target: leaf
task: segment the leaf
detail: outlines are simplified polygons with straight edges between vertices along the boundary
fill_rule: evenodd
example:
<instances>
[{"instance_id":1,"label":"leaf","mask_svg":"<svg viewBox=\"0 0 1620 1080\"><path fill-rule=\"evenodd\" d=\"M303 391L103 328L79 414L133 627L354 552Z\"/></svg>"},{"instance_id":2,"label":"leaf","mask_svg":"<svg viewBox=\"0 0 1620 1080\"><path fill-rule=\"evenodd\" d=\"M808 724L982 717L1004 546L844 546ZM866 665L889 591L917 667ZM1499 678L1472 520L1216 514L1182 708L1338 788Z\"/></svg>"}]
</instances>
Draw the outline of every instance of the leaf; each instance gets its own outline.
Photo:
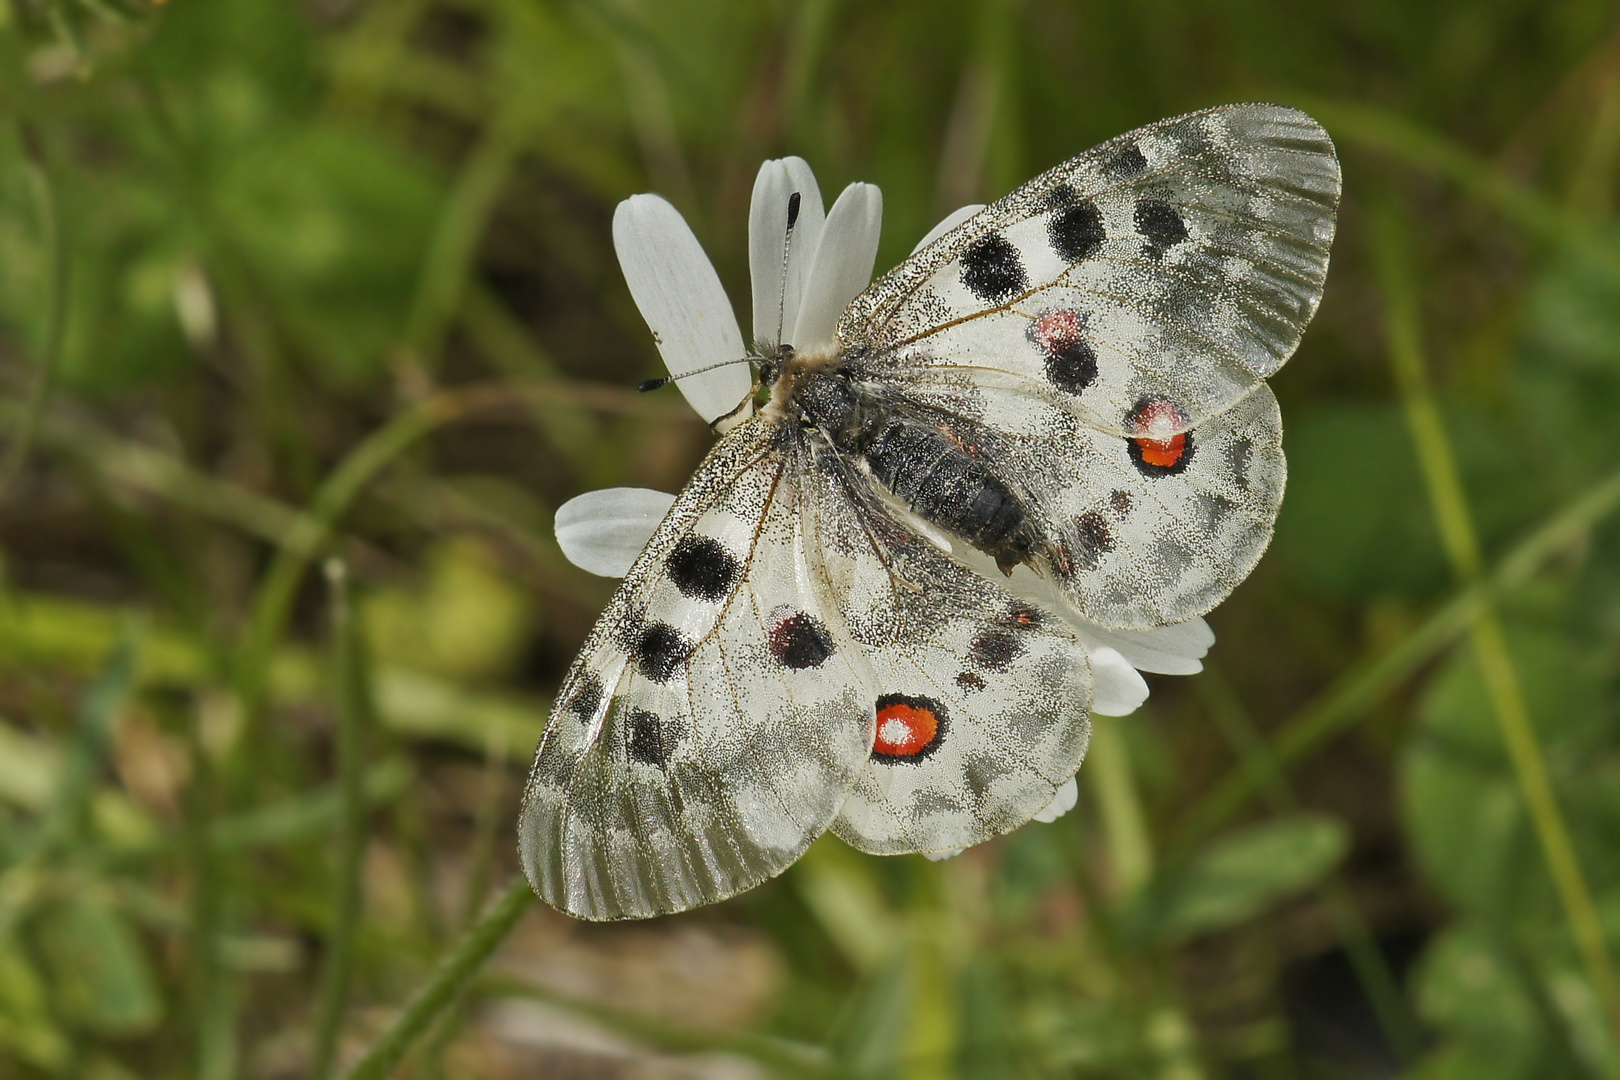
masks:
<instances>
[{"instance_id":1,"label":"leaf","mask_svg":"<svg viewBox=\"0 0 1620 1080\"><path fill-rule=\"evenodd\" d=\"M221 180L221 202L232 228L257 267L278 291L282 315L321 362L315 372L335 385L354 384L375 373L405 323L441 192L420 163L370 136L329 126L307 126L245 152Z\"/></svg>"},{"instance_id":2,"label":"leaf","mask_svg":"<svg viewBox=\"0 0 1620 1080\"><path fill-rule=\"evenodd\" d=\"M71 1059L71 1047L65 1035L57 1028L48 1011L44 983L38 972L12 938L0 938L0 1047L9 1050L16 1058L52 1072L65 1068ZM8 1055L0 1054L0 1062Z\"/></svg>"},{"instance_id":3,"label":"leaf","mask_svg":"<svg viewBox=\"0 0 1620 1080\"><path fill-rule=\"evenodd\" d=\"M84 896L42 908L36 918L37 946L49 979L52 996L61 1015L100 1033L119 1035L152 1031L162 1019L163 1009L152 972L139 939L122 915L102 900Z\"/></svg>"},{"instance_id":4,"label":"leaf","mask_svg":"<svg viewBox=\"0 0 1620 1080\"><path fill-rule=\"evenodd\" d=\"M1480 926L1464 923L1445 932L1431 944L1415 973L1414 991L1422 1015L1454 1038L1437 1056L1423 1075L1465 1080L1535 1080L1556 1076L1617 1076L1620 1068L1609 1045L1601 1006L1579 973L1578 963L1570 947L1521 949Z\"/></svg>"},{"instance_id":5,"label":"leaf","mask_svg":"<svg viewBox=\"0 0 1620 1080\"><path fill-rule=\"evenodd\" d=\"M1377 593L1426 598L1451 589L1454 579L1439 543L1431 507L1415 460L1408 425L1394 404L1321 406L1288 421L1289 494L1277 525L1277 544L1287 561L1316 586L1359 604ZM1522 528L1549 496L1499 423L1481 412L1448 407L1445 418L1482 540L1488 546Z\"/></svg>"},{"instance_id":6,"label":"leaf","mask_svg":"<svg viewBox=\"0 0 1620 1080\"><path fill-rule=\"evenodd\" d=\"M1160 874L1120 913L1123 932L1139 944L1171 944L1197 935L1235 926L1254 917L1281 900L1316 883L1336 866L1349 848L1345 828L1334 819L1315 814L1293 814L1234 832L1218 839L1185 866Z\"/></svg>"},{"instance_id":7,"label":"leaf","mask_svg":"<svg viewBox=\"0 0 1620 1080\"><path fill-rule=\"evenodd\" d=\"M1419 706L1420 727L1400 765L1403 812L1414 849L1430 880L1453 904L1493 921L1555 917L1558 910L1541 857L1530 833L1491 702L1471 649L1455 651L1432 681ZM1567 634L1517 620L1504 625L1512 655L1560 798L1570 819L1584 867L1597 885L1620 882L1604 853L1610 846L1603 819L1620 820L1620 795L1614 786L1614 711L1606 706L1602 670L1584 661L1581 647Z\"/></svg>"}]
</instances>

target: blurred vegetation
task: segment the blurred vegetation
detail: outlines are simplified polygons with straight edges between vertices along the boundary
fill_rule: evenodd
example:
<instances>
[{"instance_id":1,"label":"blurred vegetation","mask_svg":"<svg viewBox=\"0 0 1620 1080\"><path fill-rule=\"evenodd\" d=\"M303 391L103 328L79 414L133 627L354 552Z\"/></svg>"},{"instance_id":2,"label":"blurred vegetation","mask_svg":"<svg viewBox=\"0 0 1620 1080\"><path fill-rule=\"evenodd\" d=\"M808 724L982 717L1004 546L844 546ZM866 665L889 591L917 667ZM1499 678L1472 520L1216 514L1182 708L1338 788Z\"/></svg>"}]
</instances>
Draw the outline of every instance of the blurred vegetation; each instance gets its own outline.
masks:
<instances>
[{"instance_id":1,"label":"blurred vegetation","mask_svg":"<svg viewBox=\"0 0 1620 1080\"><path fill-rule=\"evenodd\" d=\"M0 1077L200 1077L411 1076L1521 1078L1620 1077L1620 708L1620 227L1620 12L1602 0L1449 0L1423 5L967 0L881 5L730 0L13 0L0 17ZM762 157L802 154L830 192L857 178L881 184L887 211L880 267L896 262L934 221L1130 127L1201 106L1252 98L1308 108L1338 140L1347 191L1327 297L1298 357L1278 377L1293 473L1273 552L1211 620L1220 638L1202 676L1158 679L1137 716L1100 722L1077 811L947 862L867 858L825 839L780 880L712 909L638 926L576 926L513 888L515 802L552 688L612 587L565 564L549 532L553 507L595 485L679 486L710 440L676 396L633 393L659 362L618 275L609 240L612 206L633 191L658 190L680 206L744 302L746 200Z\"/></svg>"}]
</instances>

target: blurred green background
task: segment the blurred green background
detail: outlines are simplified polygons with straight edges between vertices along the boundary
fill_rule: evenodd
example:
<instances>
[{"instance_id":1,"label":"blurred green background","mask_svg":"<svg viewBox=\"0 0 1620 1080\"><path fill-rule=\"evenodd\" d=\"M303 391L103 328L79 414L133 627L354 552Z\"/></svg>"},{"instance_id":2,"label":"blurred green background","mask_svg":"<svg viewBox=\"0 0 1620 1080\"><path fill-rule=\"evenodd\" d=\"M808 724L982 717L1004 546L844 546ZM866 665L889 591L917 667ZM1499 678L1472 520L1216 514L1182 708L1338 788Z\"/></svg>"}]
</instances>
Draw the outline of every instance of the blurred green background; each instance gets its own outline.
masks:
<instances>
[{"instance_id":1,"label":"blurred green background","mask_svg":"<svg viewBox=\"0 0 1620 1080\"><path fill-rule=\"evenodd\" d=\"M1620 10L1600 0L1334 3L1008 0L891 4L723 0L10 0L0 22L0 1077L294 1077L340 1075L431 1077L1619 1078L1620 668ZM883 268L899 260L934 221L1131 127L1202 106L1254 98L1307 108L1338 141L1347 191L1325 300L1298 356L1278 376L1292 473L1275 545L1251 580L1209 617L1219 639L1201 676L1158 678L1138 715L1100 722L1077 810L944 863L863 857L826 838L782 878L726 904L637 926L578 926L513 890L515 804L552 690L612 586L564 563L550 532L554 506L592 486L679 487L711 439L674 393L634 393L660 362L617 272L608 226L618 199L655 189L683 210L746 310L746 203L760 159L795 152L812 162L828 195L857 178L884 188Z\"/></svg>"}]
</instances>

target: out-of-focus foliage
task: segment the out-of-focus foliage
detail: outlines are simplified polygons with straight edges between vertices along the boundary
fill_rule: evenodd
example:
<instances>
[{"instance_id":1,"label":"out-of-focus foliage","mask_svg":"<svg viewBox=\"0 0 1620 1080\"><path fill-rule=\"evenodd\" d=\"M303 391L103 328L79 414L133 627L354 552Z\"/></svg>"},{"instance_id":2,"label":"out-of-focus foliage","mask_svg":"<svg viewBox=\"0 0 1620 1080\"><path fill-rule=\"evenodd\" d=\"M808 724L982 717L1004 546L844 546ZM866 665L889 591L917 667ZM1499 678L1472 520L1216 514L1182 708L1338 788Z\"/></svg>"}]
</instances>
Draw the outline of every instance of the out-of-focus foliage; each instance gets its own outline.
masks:
<instances>
[{"instance_id":1,"label":"out-of-focus foliage","mask_svg":"<svg viewBox=\"0 0 1620 1080\"><path fill-rule=\"evenodd\" d=\"M1347 191L1326 299L1298 357L1277 377L1293 473L1273 552L1211 620L1220 637L1202 676L1158 680L1137 716L1099 720L1077 810L944 863L864 857L826 838L780 880L717 908L639 926L587 927L535 910L427 1018L398 1075L1424 1078L1620 1077L1620 995L1606 966L1620 936L1620 227L1620 16L1601 0L1309 5L962 0L860 6L820 0L14 0L0 11L0 1067L0 1077L297 1077L338 1073L400 1033L399 1012L445 956L497 942L515 917L513 820L524 768L557 681L611 587L565 564L550 534L553 507L595 485L679 486L710 438L674 395L636 395L658 359L617 274L608 225L618 199L656 189L687 214L736 299L746 297L745 219L754 170L766 156L804 155L829 191L860 178L885 190L884 267L903 257L933 222L1132 126L1209 104L1259 98L1308 108L1338 140Z\"/></svg>"}]
</instances>

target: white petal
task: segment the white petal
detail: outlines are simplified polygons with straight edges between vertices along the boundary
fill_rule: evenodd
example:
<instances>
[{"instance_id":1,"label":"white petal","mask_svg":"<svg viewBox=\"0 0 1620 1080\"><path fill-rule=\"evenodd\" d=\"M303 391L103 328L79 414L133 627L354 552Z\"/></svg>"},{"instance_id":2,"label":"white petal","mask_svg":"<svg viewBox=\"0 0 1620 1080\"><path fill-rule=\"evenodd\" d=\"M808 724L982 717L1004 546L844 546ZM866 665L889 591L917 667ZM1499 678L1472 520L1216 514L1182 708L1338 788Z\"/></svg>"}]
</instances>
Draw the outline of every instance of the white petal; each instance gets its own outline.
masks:
<instances>
[{"instance_id":1,"label":"white petal","mask_svg":"<svg viewBox=\"0 0 1620 1080\"><path fill-rule=\"evenodd\" d=\"M975 215L984 208L984 204L969 204L958 209L950 214L940 222L921 239L913 250L913 254Z\"/></svg>"},{"instance_id":2,"label":"white petal","mask_svg":"<svg viewBox=\"0 0 1620 1080\"><path fill-rule=\"evenodd\" d=\"M1089 644L1109 646L1116 650L1134 667L1142 671L1178 675L1194 674L1202 670L1201 660L1215 640L1213 632L1203 619L1195 617L1182 623L1145 630L1107 629L1090 624L1079 628Z\"/></svg>"},{"instance_id":3,"label":"white petal","mask_svg":"<svg viewBox=\"0 0 1620 1080\"><path fill-rule=\"evenodd\" d=\"M949 859L959 855L967 849L963 848L957 848L931 852L924 852L925 857L932 861L941 861Z\"/></svg>"},{"instance_id":4,"label":"white petal","mask_svg":"<svg viewBox=\"0 0 1620 1080\"><path fill-rule=\"evenodd\" d=\"M1092 712L1100 715L1115 717L1128 715L1140 707L1149 695L1149 688L1137 670L1115 649L1105 646L1092 650L1090 657L1093 680L1093 695Z\"/></svg>"},{"instance_id":5,"label":"white petal","mask_svg":"<svg viewBox=\"0 0 1620 1080\"><path fill-rule=\"evenodd\" d=\"M718 363L742 359L747 355L733 311L711 263L679 212L665 200L655 195L637 195L619 204L613 222L614 243L629 290L649 326L670 374L679 375ZM708 422L733 410L749 394L753 377L748 363L737 363L680 380L677 384L696 411Z\"/></svg>"},{"instance_id":6,"label":"white petal","mask_svg":"<svg viewBox=\"0 0 1620 1080\"><path fill-rule=\"evenodd\" d=\"M568 501L556 510L554 528L559 545L570 562L594 574L616 578L625 576L674 502L673 495L649 489L624 487L589 491Z\"/></svg>"},{"instance_id":7,"label":"white petal","mask_svg":"<svg viewBox=\"0 0 1620 1080\"><path fill-rule=\"evenodd\" d=\"M1051 823L1071 810L1078 802L1078 788L1076 778L1071 776L1056 792L1050 803L1035 815L1032 820L1044 823Z\"/></svg>"},{"instance_id":8,"label":"white petal","mask_svg":"<svg viewBox=\"0 0 1620 1080\"><path fill-rule=\"evenodd\" d=\"M790 157L765 162L757 176L750 208L749 233L754 341L769 345L780 344L783 337L794 326L810 262L821 237L825 216L820 190L809 166L802 158ZM796 191L800 196L800 205L786 264L784 260L789 199Z\"/></svg>"},{"instance_id":9,"label":"white petal","mask_svg":"<svg viewBox=\"0 0 1620 1080\"><path fill-rule=\"evenodd\" d=\"M876 185L858 183L847 186L829 213L811 265L799 314L789 341L801 353L835 345L836 322L846 307L870 282L881 230L882 196Z\"/></svg>"}]
</instances>

